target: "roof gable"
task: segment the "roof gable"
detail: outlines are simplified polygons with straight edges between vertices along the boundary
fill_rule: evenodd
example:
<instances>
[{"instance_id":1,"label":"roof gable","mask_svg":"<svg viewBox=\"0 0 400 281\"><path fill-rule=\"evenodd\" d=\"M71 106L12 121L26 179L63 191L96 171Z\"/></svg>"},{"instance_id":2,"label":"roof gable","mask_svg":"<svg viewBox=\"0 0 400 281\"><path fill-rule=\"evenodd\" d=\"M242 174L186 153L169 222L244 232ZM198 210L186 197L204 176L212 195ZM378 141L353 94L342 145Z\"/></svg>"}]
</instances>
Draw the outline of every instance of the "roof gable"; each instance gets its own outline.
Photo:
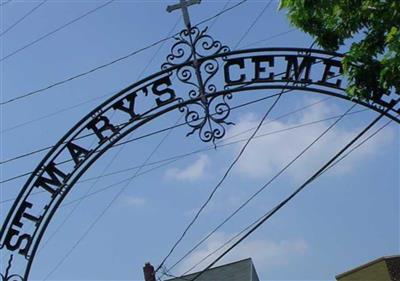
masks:
<instances>
[{"instance_id":1,"label":"roof gable","mask_svg":"<svg viewBox=\"0 0 400 281\"><path fill-rule=\"evenodd\" d=\"M250 258L228 264L212 268L201 275L196 281L259 281L259 279L252 261L251 258ZM199 273L198 272L183 276L180 278L169 279L168 281L186 281L191 280Z\"/></svg>"}]
</instances>

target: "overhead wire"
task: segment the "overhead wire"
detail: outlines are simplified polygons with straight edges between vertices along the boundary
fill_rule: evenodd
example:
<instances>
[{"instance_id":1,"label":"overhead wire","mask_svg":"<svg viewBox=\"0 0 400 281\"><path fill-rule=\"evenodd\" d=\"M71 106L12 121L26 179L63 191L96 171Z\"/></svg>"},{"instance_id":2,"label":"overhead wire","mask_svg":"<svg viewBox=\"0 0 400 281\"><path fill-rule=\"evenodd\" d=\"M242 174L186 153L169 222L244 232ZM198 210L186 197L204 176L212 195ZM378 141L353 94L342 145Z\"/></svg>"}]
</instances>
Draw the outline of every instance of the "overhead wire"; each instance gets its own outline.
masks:
<instances>
[{"instance_id":1,"label":"overhead wire","mask_svg":"<svg viewBox=\"0 0 400 281\"><path fill-rule=\"evenodd\" d=\"M175 243L173 245L166 256L164 258L159 266L157 267L156 272L164 265L166 261L172 254L177 247L197 220L203 211L210 202L214 196L216 192L225 180L233 168L239 160L245 151L247 147L253 139L270 113L275 107L280 99L283 93L281 92L272 104L265 113L262 118L257 127L243 146L238 154L225 172L222 177L214 187L209 195L205 201L198 210L193 218L186 227Z\"/></svg>"},{"instance_id":2,"label":"overhead wire","mask_svg":"<svg viewBox=\"0 0 400 281\"><path fill-rule=\"evenodd\" d=\"M96 186L98 182L104 175L111 166L122 151L125 146L121 146L117 152L112 158L103 170L102 175L95 179L95 182L91 185L89 189L86 190L85 195L81 199L76 201L76 203L72 209L68 214L58 226L55 230L43 244L41 249L39 251L43 249L61 230L66 223L72 216L77 209L78 209L80 205L90 192ZM152 62L158 54L163 46L163 43L154 53L149 61ZM141 72L136 79L139 79L147 69L151 63L148 63L143 68ZM168 33L168 35L174 32L180 20L177 20ZM136 172L137 174L143 168L143 164ZM172 130L171 128L167 133L167 137ZM180 117L177 122L178 124ZM158 145L156 149L158 149Z\"/></svg>"},{"instance_id":3,"label":"overhead wire","mask_svg":"<svg viewBox=\"0 0 400 281\"><path fill-rule=\"evenodd\" d=\"M219 18L218 17L214 19L210 24L208 28L211 29L216 23ZM223 11L227 8L231 1L232 0L227 0L224 5L222 9L221 10Z\"/></svg>"},{"instance_id":4,"label":"overhead wire","mask_svg":"<svg viewBox=\"0 0 400 281\"><path fill-rule=\"evenodd\" d=\"M30 156L34 154L39 153L52 148L54 146L48 146L34 151L17 156L11 158L6 160L0 161L0 165L3 164L16 160L29 156ZM213 16L206 19L202 21L197 24L198 25L202 24L217 17L222 14L232 9L237 7L242 4L248 1L249 0L244 0L240 2L239 2L231 7L220 12ZM273 76L281 75L283 73L280 73ZM313 63L316 64L320 62L318 62Z\"/></svg>"},{"instance_id":5,"label":"overhead wire","mask_svg":"<svg viewBox=\"0 0 400 281\"><path fill-rule=\"evenodd\" d=\"M139 175L145 174L149 171L152 171L171 164L177 161L190 156L204 152L215 150L215 146L207 146L207 147L199 149L189 152L165 158L155 161L149 163L145 166L151 166L162 163L155 168L152 168L145 172ZM338 118L341 115L336 115L321 119L303 123L293 126L260 134L255 137L255 139L277 134L285 132L328 121ZM78 184L83 183L97 179L106 177L138 169L140 166L131 167L115 171L102 175L86 178L77 182ZM226 140L231 139L240 135L247 133L249 129L246 130L232 136L225 138L223 142L221 140L221 144L217 143L217 148L224 148L229 146L247 141L247 138L244 138L229 142L226 142ZM100 189L96 191L87 195L91 196L108 189L114 186L126 181L128 179L124 179ZM360 113L366 111L367 109L350 112L347 116ZM0 204L13 201L17 198L11 198L1 201L0 200ZM33 195L41 194L47 191L38 191L31 194ZM272 121L280 119L278 117Z\"/></svg>"},{"instance_id":6,"label":"overhead wire","mask_svg":"<svg viewBox=\"0 0 400 281\"><path fill-rule=\"evenodd\" d=\"M379 133L393 122L393 121L394 120L390 119L366 138L358 144L356 145L346 153L329 166L327 168L324 172L324 173L329 170L335 166L340 162L346 158L357 149L359 148L367 142L374 137Z\"/></svg>"},{"instance_id":7,"label":"overhead wire","mask_svg":"<svg viewBox=\"0 0 400 281\"><path fill-rule=\"evenodd\" d=\"M266 183L254 193L225 219L219 224L193 247L168 269L169 272L180 263L192 253L201 245L206 241L223 226L228 222L243 209L255 198L268 187L280 176L297 161L310 149L322 138L330 131L346 116L353 110L356 104L354 104L350 107L342 114L316 138L309 144L298 154L281 169Z\"/></svg>"},{"instance_id":8,"label":"overhead wire","mask_svg":"<svg viewBox=\"0 0 400 281\"><path fill-rule=\"evenodd\" d=\"M246 45L242 46L242 48L245 48L262 43L282 36L293 32L297 30L295 29L290 29L283 32L277 33L273 35L267 37L263 39L250 43Z\"/></svg>"},{"instance_id":9,"label":"overhead wire","mask_svg":"<svg viewBox=\"0 0 400 281\"><path fill-rule=\"evenodd\" d=\"M3 31L1 32L0 33L0 37L1 37L7 33L24 20L32 14L49 0L44 0L40 2L31 9L20 18Z\"/></svg>"},{"instance_id":10,"label":"overhead wire","mask_svg":"<svg viewBox=\"0 0 400 281\"><path fill-rule=\"evenodd\" d=\"M105 213L112 205L116 200L124 191L130 182L129 180L124 187L114 196L110 202L106 207L103 212L100 213L86 231L66 254L46 276L43 280L47 280L63 263L80 243L89 233L91 230L103 216ZM152 152L150 154L143 164L142 167L137 170L135 176L151 158L172 131L172 129L167 132L165 136ZM282 91L265 115L264 121L277 103L282 95ZM238 160L240 156L244 151L246 146L247 146L251 139L249 139L236 161ZM260 124L257 128L254 134L261 128L262 122ZM180 119L178 119L177 122L178 123ZM234 163L232 166L233 167Z\"/></svg>"},{"instance_id":11,"label":"overhead wire","mask_svg":"<svg viewBox=\"0 0 400 281\"><path fill-rule=\"evenodd\" d=\"M95 219L89 226L83 234L79 238L74 244L71 248L60 260L53 269L49 271L49 273L45 276L44 281L48 280L48 279L65 261L79 245L87 236L100 220L111 207L114 203L126 189L131 182L141 170L153 156L165 141L173 130L169 130L162 139L152 151L143 163L141 167L136 172L134 176L114 195L111 200L99 215Z\"/></svg>"},{"instance_id":12,"label":"overhead wire","mask_svg":"<svg viewBox=\"0 0 400 281\"><path fill-rule=\"evenodd\" d=\"M111 148L120 146L129 143L133 142L152 136L166 131L173 128L177 128L182 126L186 124L184 121L183 123L157 130L129 140L123 141L112 146L113 147ZM15 160L29 156L52 148L54 146L50 146L48 147L42 148L38 150L25 154L12 158L5 160L2 162L0 162L0 164L11 162ZM234 110L250 104L254 103L271 98L275 97L277 95L273 95L265 97L249 102L247 102L231 108L231 110ZM14 176L5 180L0 181L0 184L4 183L23 177L32 173L32 171L28 172ZM66 163L73 161L74 160L68 159L70 160L63 161L55 164L58 165Z\"/></svg>"},{"instance_id":13,"label":"overhead wire","mask_svg":"<svg viewBox=\"0 0 400 281\"><path fill-rule=\"evenodd\" d=\"M0 131L1 134L11 131L15 129L20 128L35 122L43 120L47 118L52 117L70 110L100 99L101 98L115 94L115 90L114 92L99 96L92 98L80 103L60 109L52 113L44 115L44 116L14 125L10 127L4 129ZM267 38L263 39L263 42L267 41L286 34L290 32L281 32L283 33L276 34ZM252 43L245 46L243 47L246 47L254 45L256 43ZM293 30L290 31L294 31L294 28Z\"/></svg>"},{"instance_id":14,"label":"overhead wire","mask_svg":"<svg viewBox=\"0 0 400 281\"><path fill-rule=\"evenodd\" d=\"M14 161L19 159L33 155L50 149L54 147L55 146L47 146L27 153L12 157L8 159L1 161L0 160L0 165ZM91 133L79 138L80 139L89 136L93 135L95 133ZM274 77L284 74L286 72L282 72L282 73L275 74ZM250 82L248 83L243 85L243 87L253 83L255 82ZM317 64L321 62L319 61L315 62L312 64ZM340 75L336 75L331 78L334 78ZM120 125L124 125L127 123L124 123ZM143 118L148 118L148 116L147 116ZM287 90L290 91L294 91L292 90ZM100 97L96 98L97 99ZM91 100L87 101L88 102ZM74 105L73 108L75 107Z\"/></svg>"},{"instance_id":15,"label":"overhead wire","mask_svg":"<svg viewBox=\"0 0 400 281\"><path fill-rule=\"evenodd\" d=\"M242 242L246 239L255 231L260 227L270 218L282 208L292 200L303 190L316 179L333 163L340 158L343 153L347 150L355 143L377 123L385 115L382 113L371 122L355 137L349 142L337 153L320 168L299 187L292 193L277 205L266 213L260 221L249 229L243 236L220 255L215 259L203 270L195 275L196 276L190 280L194 281L196 280L225 256Z\"/></svg>"},{"instance_id":16,"label":"overhead wire","mask_svg":"<svg viewBox=\"0 0 400 281\"><path fill-rule=\"evenodd\" d=\"M14 0L7 0L3 2L0 2L0 7L4 6L8 4Z\"/></svg>"},{"instance_id":17,"label":"overhead wire","mask_svg":"<svg viewBox=\"0 0 400 281\"><path fill-rule=\"evenodd\" d=\"M258 132L264 122L281 98L281 97L284 92L284 88L279 94L275 100L265 113L261 119L257 127L253 132L248 140L247 140L237 156L234 160L229 166L225 173L212 190L208 197L195 214L193 218L185 228L182 233L170 249L166 256L164 257L159 265L155 271L157 273L165 264L167 260L173 253L177 247L183 240L187 233L197 220L203 211L211 201L217 191L241 157L250 143ZM239 40L233 49L236 49L254 27L258 21L265 12L272 2L272 0L270 0L259 14Z\"/></svg>"},{"instance_id":18,"label":"overhead wire","mask_svg":"<svg viewBox=\"0 0 400 281\"><path fill-rule=\"evenodd\" d=\"M117 193L113 196L111 200L99 215L95 219L90 225L84 233L76 242L72 247L46 276L43 280L47 280L64 262L76 248L86 237L95 226L105 214L109 210L113 204L120 196L126 189L131 182L140 172L142 168L146 165L172 132L173 128L170 128L165 135L148 156L146 159L135 173ZM181 115L177 120L175 125L179 123L179 122L183 116ZM157 55L161 48L159 48L154 55L154 57ZM176 28L178 21L173 28L170 33ZM148 65L146 65L142 73L147 69ZM123 145L119 150L119 152L123 150ZM82 202L83 198L77 202Z\"/></svg>"},{"instance_id":19,"label":"overhead wire","mask_svg":"<svg viewBox=\"0 0 400 281\"><path fill-rule=\"evenodd\" d=\"M161 133L170 129L180 127L186 124L186 122L184 122L173 126L157 130L129 140L123 141L112 146L112 148L139 140ZM1 160L0 165L4 164L23 158L45 151L50 149L55 146L48 146L31 152L13 157L2 161ZM279 94L275 94L261 98L248 102L243 103L237 106L232 107L231 110L234 110L254 103L272 98L277 96ZM11 179L0 181L0 183L4 183L30 174L33 172L28 172L21 175L15 176ZM58 165L74 161L70 159L65 161L54 164ZM80 139L93 135L95 133L91 133L79 138ZM294 90L288 90L284 93L289 92ZM211 115L215 115L219 113L215 113ZM226 111L227 110L223 110L222 113ZM120 125L126 125L125 124Z\"/></svg>"},{"instance_id":20,"label":"overhead wire","mask_svg":"<svg viewBox=\"0 0 400 281\"><path fill-rule=\"evenodd\" d=\"M116 0L110 0L96 7L73 19L51 31L45 34L25 45L15 50L1 58L0 57L0 62L2 62L11 57L32 46L54 34L79 21L85 18L91 14L92 14L114 2ZM5 104L7 103L1 103L1 105Z\"/></svg>"},{"instance_id":21,"label":"overhead wire","mask_svg":"<svg viewBox=\"0 0 400 281\"><path fill-rule=\"evenodd\" d=\"M94 98L89 99L74 105L63 108L60 109L56 111L37 118L33 119L5 128L0 131L0 135L10 131L14 130L18 128L24 127L27 125L49 118L79 107L84 105L89 104L100 99L110 96L110 95L116 93L114 92L110 93L109 93L98 96ZM0 162L1 165L4 162Z\"/></svg>"},{"instance_id":22,"label":"overhead wire","mask_svg":"<svg viewBox=\"0 0 400 281\"><path fill-rule=\"evenodd\" d=\"M244 33L238 41L235 46L234 49L237 49L250 32L261 18L269 7L273 1L274 0L269 0L264 7L256 17Z\"/></svg>"},{"instance_id":23,"label":"overhead wire","mask_svg":"<svg viewBox=\"0 0 400 281\"><path fill-rule=\"evenodd\" d=\"M268 124L274 121L276 121L294 114L308 108L319 104L331 98L329 97L320 100L316 102L309 104L286 113L279 116L264 124ZM244 103L234 107L232 107L232 110L240 108L256 102L259 102L266 99L271 98L269 97L264 97L261 99L257 99L250 102ZM0 181L0 184L2 184L19 178L32 174L32 170L31 172L24 173L7 179L2 181ZM167 130L173 127L167 127L167 128L160 130L158 130L155 132L143 135L138 137L136 140L151 136ZM233 135L224 139L224 141L240 135L249 131L255 129L255 127L247 129L244 131ZM131 139L130 142L134 141L135 139ZM62 163L57 163L57 165L64 164ZM326 119L321 120L325 122ZM129 170L134 168L130 168L127 170ZM214 149L214 146L211 147Z\"/></svg>"},{"instance_id":24,"label":"overhead wire","mask_svg":"<svg viewBox=\"0 0 400 281\"><path fill-rule=\"evenodd\" d=\"M271 210L256 220L238 233L232 236L232 237L217 248L202 258L191 267L180 275L182 276L180 277L177 276L173 278L181 278L187 274L198 266L206 260L220 251L252 227L258 223L273 211ZM393 122L393 120L390 120L376 130L361 142L355 146L349 151L333 163L325 170L321 173L318 177L325 173L332 168L337 164L347 157L357 149L370 140L374 137L385 128ZM166 271L170 270L171 268L167 270Z\"/></svg>"},{"instance_id":25,"label":"overhead wire","mask_svg":"<svg viewBox=\"0 0 400 281\"><path fill-rule=\"evenodd\" d=\"M263 216L252 223L235 235L234 235L228 240L217 248L205 256L199 261L197 262L191 267L183 273L182 272L181 277L174 277L177 278L181 278L186 275L206 260L224 248L228 245L233 241L239 237L248 230L260 221L265 216ZM191 281L192 280L188 279L185 280ZM169 269L165 270L167 271L171 270Z\"/></svg>"},{"instance_id":26,"label":"overhead wire","mask_svg":"<svg viewBox=\"0 0 400 281\"><path fill-rule=\"evenodd\" d=\"M38 94L55 87L62 85L71 81L87 75L99 70L107 67L119 62L127 59L146 50L151 48L164 42L175 37L178 33L173 35L159 40L151 44L137 50L133 51L128 54L109 62L93 68L89 70L70 77L51 84L42 88L35 90L29 92L7 100L0 102L0 107L10 103L29 97L33 95ZM242 1L214 15L199 22L194 26L198 26L203 24L214 19L219 16L237 7L248 1L249 0L242 0ZM116 0L112 0L108 2L115 1Z\"/></svg>"},{"instance_id":27,"label":"overhead wire","mask_svg":"<svg viewBox=\"0 0 400 281\"><path fill-rule=\"evenodd\" d=\"M92 101L98 100L98 99L109 95L107 94L108 95L103 95L99 97L96 97L85 102L81 103L59 110L58 111L44 116L36 119L32 120L13 126L9 128L4 129L4 130L0 132L3 133L32 123L47 118L78 107L82 105L86 104ZM2 164L10 162L14 160L20 159L49 149L53 147L54 146L50 146L37 150L32 153L27 153L20 156L14 157L5 161L0 161L0 164ZM269 38L263 39L263 41L268 41L266 40L271 39L285 34L286 33L282 33L276 35ZM231 9L247 1L242 1L235 5L230 8ZM224 11L228 11L230 9L225 9L230 0L228 0L225 5L224 7ZM206 19L206 20L198 24L204 23L206 21L210 20L211 19ZM214 24L217 17L215 17L213 23L211 24ZM29 173L25 173L24 176L29 175ZM223 13L218 13L217 16L221 14ZM165 44L166 41L161 42Z\"/></svg>"}]
</instances>

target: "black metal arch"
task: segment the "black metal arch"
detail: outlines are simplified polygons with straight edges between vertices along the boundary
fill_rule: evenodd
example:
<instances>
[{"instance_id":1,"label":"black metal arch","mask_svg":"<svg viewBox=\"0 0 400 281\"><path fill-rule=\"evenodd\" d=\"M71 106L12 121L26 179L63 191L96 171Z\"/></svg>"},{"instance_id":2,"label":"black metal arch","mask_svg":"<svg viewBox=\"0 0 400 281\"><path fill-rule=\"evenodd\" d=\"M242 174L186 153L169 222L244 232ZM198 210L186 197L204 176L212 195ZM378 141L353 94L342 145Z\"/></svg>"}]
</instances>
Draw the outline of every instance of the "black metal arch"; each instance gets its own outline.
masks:
<instances>
[{"instance_id":1,"label":"black metal arch","mask_svg":"<svg viewBox=\"0 0 400 281\"><path fill-rule=\"evenodd\" d=\"M1 230L0 245L6 265L1 273L2 281L28 280L29 273L40 242L51 220L60 205L78 180L97 159L126 136L154 119L174 110L178 110L182 112L190 129L189 135L196 132L204 142L214 141L223 137L225 133L225 125L229 123L230 101L235 94L263 90L282 89L288 91L297 90L328 95L349 100L344 90L342 78L341 54L312 49L294 48L268 48L233 51L201 32L196 28L192 28L191 32L183 31L172 49L162 70L126 88L104 102L84 117L59 140L38 165L23 187L6 218ZM384 115L400 124L400 108L392 107L399 98L399 93L389 93L366 101L351 100ZM189 36L193 36L195 44L200 44L197 48L187 50L188 44L184 41ZM44 191L39 197L30 195L37 189ZM25 266L19 269L15 268L15 260L22 262ZM87 142L96 140L97 145L93 148L88 147ZM71 163L62 167L56 164L64 161Z\"/></svg>"}]
</instances>

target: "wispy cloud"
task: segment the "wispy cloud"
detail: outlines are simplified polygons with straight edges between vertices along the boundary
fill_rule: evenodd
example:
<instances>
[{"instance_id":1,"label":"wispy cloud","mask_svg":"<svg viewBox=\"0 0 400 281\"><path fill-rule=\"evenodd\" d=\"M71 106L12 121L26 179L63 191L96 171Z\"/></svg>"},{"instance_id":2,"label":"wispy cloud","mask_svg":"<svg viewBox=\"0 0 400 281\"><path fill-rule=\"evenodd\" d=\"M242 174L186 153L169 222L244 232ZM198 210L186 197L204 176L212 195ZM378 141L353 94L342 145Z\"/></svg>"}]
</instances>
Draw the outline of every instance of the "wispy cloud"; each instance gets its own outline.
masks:
<instances>
[{"instance_id":1,"label":"wispy cloud","mask_svg":"<svg viewBox=\"0 0 400 281\"><path fill-rule=\"evenodd\" d=\"M126 196L123 201L126 205L134 207L141 207L145 205L146 203L146 199L132 196Z\"/></svg>"},{"instance_id":2,"label":"wispy cloud","mask_svg":"<svg viewBox=\"0 0 400 281\"><path fill-rule=\"evenodd\" d=\"M241 174L253 178L263 178L275 174L279 169L283 167L306 147L330 125L332 121L320 123L294 130L271 135L265 137L254 139L248 148L237 166L237 171ZM308 175L328 159L346 143L354 137L356 132L361 128L348 128L338 125L327 134L315 145L287 172L294 179L303 178ZM385 130L354 153L334 169L335 173L343 174L352 170L357 164L366 160L368 155L372 155L393 138L393 132L389 130ZM325 105L321 104L316 106L298 118L294 120L283 122L278 121L272 122L265 126L259 134L283 130L290 127L297 126L304 123L322 119L332 115L331 109ZM234 135L247 129L257 126L259 121L251 113L243 117L237 125L229 131L229 135ZM236 155L242 144L239 144L232 150ZM241 136L240 138L245 138L250 136L251 131L248 135Z\"/></svg>"},{"instance_id":3,"label":"wispy cloud","mask_svg":"<svg viewBox=\"0 0 400 281\"><path fill-rule=\"evenodd\" d=\"M209 160L208 156L204 155L200 155L195 162L194 162L189 166L181 168L172 168L166 171L166 177L170 179L173 179L183 181L192 181L197 180L205 176L206 168L210 161Z\"/></svg>"}]
</instances>

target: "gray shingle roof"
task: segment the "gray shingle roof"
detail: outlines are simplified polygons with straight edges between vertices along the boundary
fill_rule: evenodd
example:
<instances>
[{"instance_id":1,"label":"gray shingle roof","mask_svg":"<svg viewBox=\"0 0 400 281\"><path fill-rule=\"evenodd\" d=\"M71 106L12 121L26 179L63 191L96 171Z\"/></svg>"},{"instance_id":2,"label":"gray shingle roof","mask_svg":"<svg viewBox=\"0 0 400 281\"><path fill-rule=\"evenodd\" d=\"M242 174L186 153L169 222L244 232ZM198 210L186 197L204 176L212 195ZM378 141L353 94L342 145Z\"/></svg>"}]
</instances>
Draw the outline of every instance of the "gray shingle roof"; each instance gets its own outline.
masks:
<instances>
[{"instance_id":1,"label":"gray shingle roof","mask_svg":"<svg viewBox=\"0 0 400 281\"><path fill-rule=\"evenodd\" d=\"M200 276L196 281L259 281L259 279L252 261L251 258L250 258L228 264L212 268ZM186 281L190 280L195 277L198 273L194 273L178 278L170 279L167 281Z\"/></svg>"}]
</instances>

